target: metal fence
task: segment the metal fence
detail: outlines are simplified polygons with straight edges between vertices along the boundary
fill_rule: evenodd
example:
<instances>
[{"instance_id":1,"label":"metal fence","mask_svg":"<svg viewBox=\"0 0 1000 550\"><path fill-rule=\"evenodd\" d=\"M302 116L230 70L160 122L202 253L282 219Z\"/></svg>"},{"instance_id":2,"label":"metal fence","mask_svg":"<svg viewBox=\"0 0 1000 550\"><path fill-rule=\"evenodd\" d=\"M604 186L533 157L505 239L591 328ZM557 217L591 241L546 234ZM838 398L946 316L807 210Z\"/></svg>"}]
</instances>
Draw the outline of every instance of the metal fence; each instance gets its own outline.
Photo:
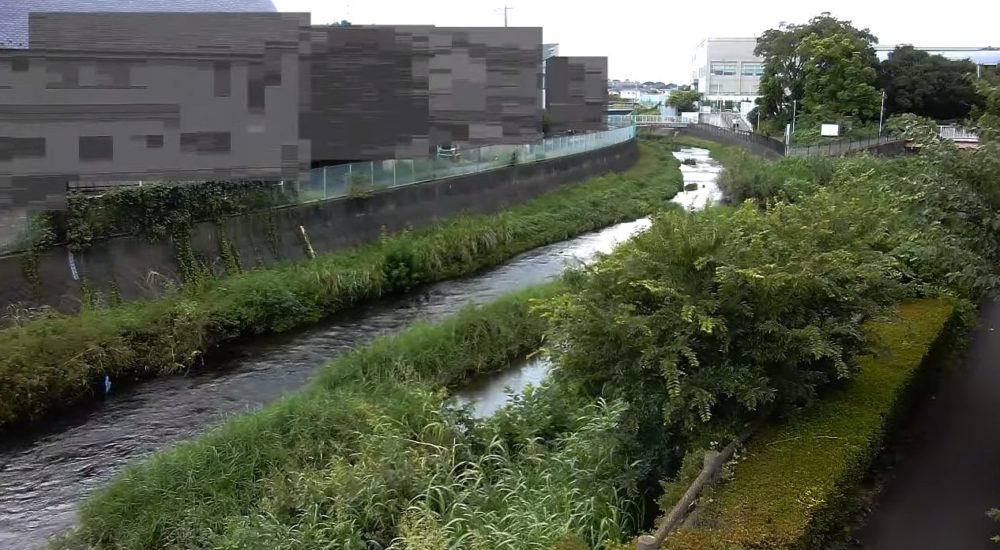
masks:
<instances>
[{"instance_id":1,"label":"metal fence","mask_svg":"<svg viewBox=\"0 0 1000 550\"><path fill-rule=\"evenodd\" d=\"M635 125L599 132L548 138L535 143L515 145L497 145L465 150L450 149L446 154L433 157L362 162L312 169L308 181L283 184L295 186L294 192L289 194L289 201L274 207L354 196L364 196L373 192L456 176L487 171L517 164L527 164L597 150L629 141L637 136ZM23 209L0 209L0 255L23 251L31 245L30 211Z\"/></svg>"},{"instance_id":2,"label":"metal fence","mask_svg":"<svg viewBox=\"0 0 1000 550\"><path fill-rule=\"evenodd\" d=\"M805 147L787 147L785 151L785 156L795 157L800 156L838 156L871 149L882 145L899 142L901 139L894 136L883 136L859 140L824 143Z\"/></svg>"},{"instance_id":3,"label":"metal fence","mask_svg":"<svg viewBox=\"0 0 1000 550\"><path fill-rule=\"evenodd\" d=\"M447 156L362 162L311 169L310 180L299 184L299 202L305 202L361 195L375 191L399 187L451 177L488 171L512 165L536 162L597 150L631 140L636 134L634 125L600 132L549 138L536 143L515 145L495 145L472 149L449 152Z\"/></svg>"}]
</instances>

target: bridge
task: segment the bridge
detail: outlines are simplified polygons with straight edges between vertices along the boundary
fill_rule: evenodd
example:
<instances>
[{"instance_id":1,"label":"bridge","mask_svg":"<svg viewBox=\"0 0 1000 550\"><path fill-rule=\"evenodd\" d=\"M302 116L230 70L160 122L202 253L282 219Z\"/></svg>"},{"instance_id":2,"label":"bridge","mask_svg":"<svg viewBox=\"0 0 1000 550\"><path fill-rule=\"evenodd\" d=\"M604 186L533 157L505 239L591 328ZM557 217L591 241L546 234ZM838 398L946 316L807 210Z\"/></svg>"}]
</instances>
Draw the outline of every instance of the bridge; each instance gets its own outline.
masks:
<instances>
[{"instance_id":1,"label":"bridge","mask_svg":"<svg viewBox=\"0 0 1000 550\"><path fill-rule=\"evenodd\" d=\"M684 127L690 124L697 124L699 121L697 116L693 117L682 117L651 115L610 115L607 117L609 126L622 126L633 125L641 127L664 127L675 128Z\"/></svg>"}]
</instances>

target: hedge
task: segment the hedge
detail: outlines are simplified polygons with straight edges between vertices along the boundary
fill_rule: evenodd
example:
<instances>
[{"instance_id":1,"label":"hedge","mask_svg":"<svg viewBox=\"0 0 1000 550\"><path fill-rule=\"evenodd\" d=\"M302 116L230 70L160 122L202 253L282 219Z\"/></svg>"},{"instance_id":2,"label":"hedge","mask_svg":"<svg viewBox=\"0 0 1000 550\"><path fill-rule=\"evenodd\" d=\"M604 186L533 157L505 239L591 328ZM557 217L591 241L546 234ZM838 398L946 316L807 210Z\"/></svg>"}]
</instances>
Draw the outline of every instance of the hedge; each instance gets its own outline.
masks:
<instances>
[{"instance_id":1,"label":"hedge","mask_svg":"<svg viewBox=\"0 0 1000 550\"><path fill-rule=\"evenodd\" d=\"M834 390L816 405L785 421L769 425L749 441L743 459L732 465L731 479L705 491L690 524L668 537L665 547L672 550L818 548L831 533L841 528L851 511L851 492L867 473L896 419L905 409L918 376L932 365L950 343L959 319L955 303L940 299L925 299L901 305L898 318L869 323L883 349L877 355L860 358L861 370L858 375Z\"/></svg>"}]
</instances>

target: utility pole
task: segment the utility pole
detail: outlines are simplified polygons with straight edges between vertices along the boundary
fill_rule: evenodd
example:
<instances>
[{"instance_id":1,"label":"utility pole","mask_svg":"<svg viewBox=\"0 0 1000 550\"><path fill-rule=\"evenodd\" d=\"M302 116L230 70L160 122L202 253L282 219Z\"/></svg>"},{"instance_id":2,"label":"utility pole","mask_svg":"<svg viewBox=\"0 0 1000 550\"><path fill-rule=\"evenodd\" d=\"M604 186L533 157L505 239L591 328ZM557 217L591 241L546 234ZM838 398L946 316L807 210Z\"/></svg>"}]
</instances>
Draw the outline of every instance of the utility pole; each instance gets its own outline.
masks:
<instances>
[{"instance_id":1,"label":"utility pole","mask_svg":"<svg viewBox=\"0 0 1000 550\"><path fill-rule=\"evenodd\" d=\"M884 109L885 107L886 93L883 89L882 94L880 111L879 132L878 137L881 138L883 126L884 116Z\"/></svg>"},{"instance_id":2,"label":"utility pole","mask_svg":"<svg viewBox=\"0 0 1000 550\"><path fill-rule=\"evenodd\" d=\"M502 9L503 9L504 15L504 27L508 27L508 12L514 8L505 5Z\"/></svg>"}]
</instances>

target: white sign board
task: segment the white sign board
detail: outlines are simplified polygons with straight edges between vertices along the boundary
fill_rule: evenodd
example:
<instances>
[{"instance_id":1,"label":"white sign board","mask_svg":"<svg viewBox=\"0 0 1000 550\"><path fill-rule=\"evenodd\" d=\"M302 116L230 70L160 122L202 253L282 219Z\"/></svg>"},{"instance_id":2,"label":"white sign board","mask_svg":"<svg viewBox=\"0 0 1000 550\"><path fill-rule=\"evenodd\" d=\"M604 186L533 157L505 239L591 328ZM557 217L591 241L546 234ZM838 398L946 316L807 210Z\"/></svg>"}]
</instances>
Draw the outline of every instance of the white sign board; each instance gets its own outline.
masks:
<instances>
[{"instance_id":1,"label":"white sign board","mask_svg":"<svg viewBox=\"0 0 1000 550\"><path fill-rule=\"evenodd\" d=\"M839 125L835 124L821 124L821 136L826 137L836 137L840 135L840 129Z\"/></svg>"},{"instance_id":2,"label":"white sign board","mask_svg":"<svg viewBox=\"0 0 1000 550\"><path fill-rule=\"evenodd\" d=\"M700 117L698 112L681 112L681 118L682 122L697 123L699 122Z\"/></svg>"}]
</instances>

